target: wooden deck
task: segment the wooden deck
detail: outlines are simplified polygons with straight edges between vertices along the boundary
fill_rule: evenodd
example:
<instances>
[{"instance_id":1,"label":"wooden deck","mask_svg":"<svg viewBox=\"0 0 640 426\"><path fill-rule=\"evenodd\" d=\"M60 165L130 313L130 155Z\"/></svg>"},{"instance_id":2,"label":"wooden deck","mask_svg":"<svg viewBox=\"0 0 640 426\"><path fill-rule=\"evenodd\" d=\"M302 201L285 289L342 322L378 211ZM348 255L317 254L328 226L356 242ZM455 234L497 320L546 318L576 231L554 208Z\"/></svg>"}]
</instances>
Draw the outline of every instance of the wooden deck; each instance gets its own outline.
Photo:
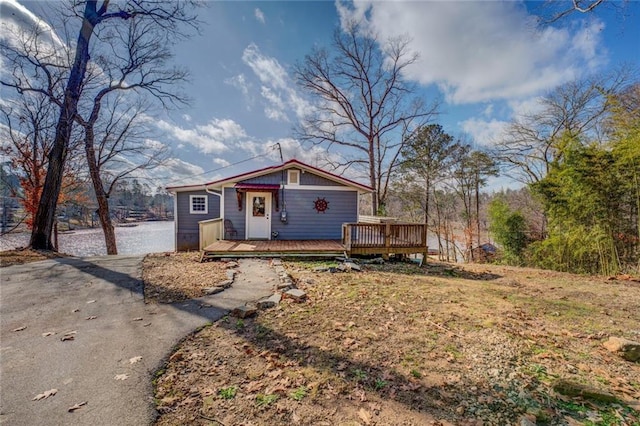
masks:
<instances>
[{"instance_id":1,"label":"wooden deck","mask_svg":"<svg viewBox=\"0 0 640 426\"><path fill-rule=\"evenodd\" d=\"M345 247L338 241L330 240L221 240L209 245L203 249L203 257L211 258L230 257L321 257L343 256L345 253Z\"/></svg>"}]
</instances>

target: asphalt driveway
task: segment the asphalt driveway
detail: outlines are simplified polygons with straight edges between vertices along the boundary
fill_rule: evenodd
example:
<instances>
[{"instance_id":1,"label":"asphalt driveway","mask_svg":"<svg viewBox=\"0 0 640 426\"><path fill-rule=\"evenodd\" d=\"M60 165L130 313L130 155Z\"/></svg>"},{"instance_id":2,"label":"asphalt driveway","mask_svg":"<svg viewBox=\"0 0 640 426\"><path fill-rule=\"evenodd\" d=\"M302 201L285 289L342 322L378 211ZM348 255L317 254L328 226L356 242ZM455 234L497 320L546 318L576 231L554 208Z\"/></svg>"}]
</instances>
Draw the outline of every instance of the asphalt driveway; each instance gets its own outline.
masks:
<instances>
[{"instance_id":1,"label":"asphalt driveway","mask_svg":"<svg viewBox=\"0 0 640 426\"><path fill-rule=\"evenodd\" d=\"M0 425L147 425L155 419L151 382L153 374L177 343L196 328L221 318L232 308L270 294L278 277L265 260L242 260L233 286L220 294L173 305L144 304L140 256L104 256L88 258L62 258L0 269ZM58 392L45 398L37 399L53 389ZM70 412L69 408L84 402L79 408Z\"/></svg>"}]
</instances>

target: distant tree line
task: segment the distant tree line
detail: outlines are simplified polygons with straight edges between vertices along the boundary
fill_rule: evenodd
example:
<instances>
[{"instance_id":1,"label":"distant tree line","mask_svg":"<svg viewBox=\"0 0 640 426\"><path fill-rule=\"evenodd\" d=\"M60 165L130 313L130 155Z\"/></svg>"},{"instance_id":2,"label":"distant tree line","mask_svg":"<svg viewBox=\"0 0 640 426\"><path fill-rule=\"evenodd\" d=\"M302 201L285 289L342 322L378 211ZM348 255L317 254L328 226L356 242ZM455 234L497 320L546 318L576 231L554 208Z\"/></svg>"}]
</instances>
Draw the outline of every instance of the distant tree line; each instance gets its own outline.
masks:
<instances>
[{"instance_id":1,"label":"distant tree line","mask_svg":"<svg viewBox=\"0 0 640 426\"><path fill-rule=\"evenodd\" d=\"M120 180L114 188L108 201L112 223L124 223L132 221L163 220L173 220L173 206L174 198L161 186L153 188L142 180L136 179ZM18 175L11 173L11 168L6 165L1 168L0 191L2 195L0 232L30 229L30 220L34 212L29 209L31 199L26 193L22 178ZM67 191L63 200L57 205L56 221L60 229L71 229L79 227L93 227L100 226L97 203L88 178L79 181L72 191Z\"/></svg>"}]
</instances>

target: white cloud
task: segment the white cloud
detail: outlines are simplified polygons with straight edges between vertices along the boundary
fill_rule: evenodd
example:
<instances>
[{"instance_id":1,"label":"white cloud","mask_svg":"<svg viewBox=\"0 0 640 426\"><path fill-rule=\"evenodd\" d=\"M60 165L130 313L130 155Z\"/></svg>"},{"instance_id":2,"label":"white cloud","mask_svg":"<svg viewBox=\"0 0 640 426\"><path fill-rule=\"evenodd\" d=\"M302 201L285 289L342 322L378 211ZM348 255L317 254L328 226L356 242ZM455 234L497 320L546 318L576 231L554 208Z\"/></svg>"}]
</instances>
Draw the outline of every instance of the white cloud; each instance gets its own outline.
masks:
<instances>
[{"instance_id":1,"label":"white cloud","mask_svg":"<svg viewBox=\"0 0 640 426\"><path fill-rule=\"evenodd\" d=\"M421 55L418 62L405 70L407 77L424 85L437 84L450 102L459 104L501 99L510 99L533 95L603 66L606 54L601 45L602 22L595 20L578 28L538 27L534 16L528 14L522 2L382 2L363 0L348 6L338 1L336 5L344 27L350 18L365 18L365 30L377 33L381 40L411 34L410 48Z\"/></svg>"},{"instance_id":2,"label":"white cloud","mask_svg":"<svg viewBox=\"0 0 640 426\"><path fill-rule=\"evenodd\" d=\"M257 20L263 24L267 23L266 22L265 16L263 12L258 8L257 7L254 11L254 15Z\"/></svg>"},{"instance_id":3,"label":"white cloud","mask_svg":"<svg viewBox=\"0 0 640 426\"><path fill-rule=\"evenodd\" d=\"M224 80L224 83L232 86L240 90L245 97L248 96L249 90L251 86L246 80L244 74L240 74L233 77Z\"/></svg>"},{"instance_id":4,"label":"white cloud","mask_svg":"<svg viewBox=\"0 0 640 426\"><path fill-rule=\"evenodd\" d=\"M0 39L5 39L10 40L20 36L23 31L31 32L35 29L40 33L39 48L49 44L54 46L45 46L53 49L62 47L67 48L66 43L64 43L50 25L18 2L14 0L0 0L0 14L2 17L2 25L0 25Z\"/></svg>"},{"instance_id":5,"label":"white cloud","mask_svg":"<svg viewBox=\"0 0 640 426\"><path fill-rule=\"evenodd\" d=\"M493 119L489 121L477 118L471 118L460 123L460 126L464 132L470 135L477 144L486 146L490 146L500 139L510 122Z\"/></svg>"},{"instance_id":6,"label":"white cloud","mask_svg":"<svg viewBox=\"0 0 640 426\"><path fill-rule=\"evenodd\" d=\"M288 76L286 71L275 58L273 58L263 55L257 45L252 43L243 51L242 59L254 72L263 84L267 84L275 88L282 89L287 87Z\"/></svg>"},{"instance_id":7,"label":"white cloud","mask_svg":"<svg viewBox=\"0 0 640 426\"><path fill-rule=\"evenodd\" d=\"M285 69L275 58L264 55L256 45L252 43L244 50L242 58L244 63L250 67L262 84L261 89L261 95L265 103L264 111L266 116L271 119L277 121L290 121L288 112L292 112L298 118L303 117L310 107L304 98L298 94L295 88L295 84L289 76Z\"/></svg>"},{"instance_id":8,"label":"white cloud","mask_svg":"<svg viewBox=\"0 0 640 426\"><path fill-rule=\"evenodd\" d=\"M226 167L230 165L231 163L228 161L222 158L215 158L213 161L213 163L222 167Z\"/></svg>"},{"instance_id":9,"label":"white cloud","mask_svg":"<svg viewBox=\"0 0 640 426\"><path fill-rule=\"evenodd\" d=\"M192 118L189 114L183 114L183 119L187 122L191 122Z\"/></svg>"},{"instance_id":10,"label":"white cloud","mask_svg":"<svg viewBox=\"0 0 640 426\"><path fill-rule=\"evenodd\" d=\"M201 167L177 158L170 158L162 165L154 169L149 175L162 182L166 186L180 185L199 184L203 182L203 176L204 171Z\"/></svg>"},{"instance_id":11,"label":"white cloud","mask_svg":"<svg viewBox=\"0 0 640 426\"><path fill-rule=\"evenodd\" d=\"M248 136L242 127L234 121L230 119L213 119L205 125L197 125L193 128L187 129L174 125L162 120L158 121L157 126L169 136L180 142L187 143L195 147L201 152L205 154L217 153L229 150L233 146L239 143Z\"/></svg>"}]
</instances>

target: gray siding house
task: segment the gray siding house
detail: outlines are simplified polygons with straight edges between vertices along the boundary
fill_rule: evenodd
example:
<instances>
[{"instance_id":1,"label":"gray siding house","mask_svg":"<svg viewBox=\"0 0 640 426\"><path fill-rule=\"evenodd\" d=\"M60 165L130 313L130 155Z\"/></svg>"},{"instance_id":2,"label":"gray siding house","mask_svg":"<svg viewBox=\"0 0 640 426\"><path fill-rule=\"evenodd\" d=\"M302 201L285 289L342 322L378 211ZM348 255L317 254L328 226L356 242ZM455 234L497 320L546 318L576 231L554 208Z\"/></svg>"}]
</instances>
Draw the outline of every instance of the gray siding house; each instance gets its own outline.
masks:
<instances>
[{"instance_id":1,"label":"gray siding house","mask_svg":"<svg viewBox=\"0 0 640 426\"><path fill-rule=\"evenodd\" d=\"M373 192L370 187L316 168L294 159L282 164L199 185L167 187L168 191L175 194L175 250L197 250L199 246L199 223L211 219L224 219L223 240L341 240L342 224L358 222L359 195Z\"/></svg>"}]
</instances>

